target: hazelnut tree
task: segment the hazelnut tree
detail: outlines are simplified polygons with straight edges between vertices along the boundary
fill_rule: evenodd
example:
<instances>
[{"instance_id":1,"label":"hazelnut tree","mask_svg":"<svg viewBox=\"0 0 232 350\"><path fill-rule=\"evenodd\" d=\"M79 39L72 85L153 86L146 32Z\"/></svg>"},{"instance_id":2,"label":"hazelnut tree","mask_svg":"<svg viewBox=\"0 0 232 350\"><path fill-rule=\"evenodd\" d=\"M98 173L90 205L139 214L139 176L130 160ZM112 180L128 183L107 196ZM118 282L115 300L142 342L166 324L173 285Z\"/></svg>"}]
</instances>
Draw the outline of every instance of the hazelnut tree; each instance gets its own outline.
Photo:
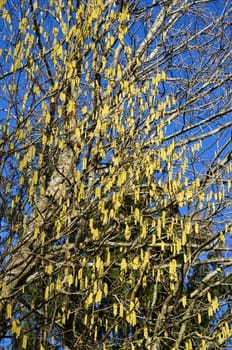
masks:
<instances>
[{"instance_id":1,"label":"hazelnut tree","mask_svg":"<svg viewBox=\"0 0 232 350\"><path fill-rule=\"evenodd\" d=\"M94 0L86 1L36 0L4 1L0 2L1 19L0 110L1 127L0 132L0 215L1 220L0 311L0 338L14 349L147 349L151 350L172 349L225 349L231 339L231 231L231 126L231 9L228 1L193 0L135 1Z\"/></svg>"}]
</instances>

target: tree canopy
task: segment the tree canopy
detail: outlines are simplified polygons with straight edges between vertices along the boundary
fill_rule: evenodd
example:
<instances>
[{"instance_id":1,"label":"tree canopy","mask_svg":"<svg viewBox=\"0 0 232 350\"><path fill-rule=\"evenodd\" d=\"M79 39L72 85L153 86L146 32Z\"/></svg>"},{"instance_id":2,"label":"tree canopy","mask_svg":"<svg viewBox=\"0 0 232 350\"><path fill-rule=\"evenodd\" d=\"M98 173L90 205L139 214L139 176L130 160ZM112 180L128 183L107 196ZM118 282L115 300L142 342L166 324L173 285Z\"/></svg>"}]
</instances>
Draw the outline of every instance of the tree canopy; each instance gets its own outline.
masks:
<instances>
[{"instance_id":1,"label":"tree canopy","mask_svg":"<svg viewBox=\"0 0 232 350\"><path fill-rule=\"evenodd\" d=\"M187 350L226 349L231 339L231 292L232 278L231 233L231 170L232 166L231 135L232 129L231 108L231 9L229 1L191 0L136 1L92 0L88 1L32 0L18 1L0 1L1 20L0 107L0 217L1 221L0 238L1 263L0 268L0 339L12 349L112 349Z\"/></svg>"}]
</instances>

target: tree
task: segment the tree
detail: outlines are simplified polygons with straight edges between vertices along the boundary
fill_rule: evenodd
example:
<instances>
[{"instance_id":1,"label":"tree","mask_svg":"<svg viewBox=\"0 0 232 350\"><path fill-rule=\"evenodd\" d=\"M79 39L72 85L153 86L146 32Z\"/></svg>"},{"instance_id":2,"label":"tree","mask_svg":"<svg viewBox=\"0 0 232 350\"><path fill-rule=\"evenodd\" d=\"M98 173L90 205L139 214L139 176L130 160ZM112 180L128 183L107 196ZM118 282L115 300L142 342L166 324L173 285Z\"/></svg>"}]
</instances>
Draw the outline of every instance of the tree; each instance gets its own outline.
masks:
<instances>
[{"instance_id":1,"label":"tree","mask_svg":"<svg viewBox=\"0 0 232 350\"><path fill-rule=\"evenodd\" d=\"M230 340L231 267L232 263L230 245L231 223L231 104L230 7L227 1L150 1L62 1L52 0L47 3L31 0L23 2L1 2L2 51L1 76L1 178L1 260L0 333L2 339L10 336L12 349L92 349L96 348L109 349L222 349Z\"/></svg>"}]
</instances>

